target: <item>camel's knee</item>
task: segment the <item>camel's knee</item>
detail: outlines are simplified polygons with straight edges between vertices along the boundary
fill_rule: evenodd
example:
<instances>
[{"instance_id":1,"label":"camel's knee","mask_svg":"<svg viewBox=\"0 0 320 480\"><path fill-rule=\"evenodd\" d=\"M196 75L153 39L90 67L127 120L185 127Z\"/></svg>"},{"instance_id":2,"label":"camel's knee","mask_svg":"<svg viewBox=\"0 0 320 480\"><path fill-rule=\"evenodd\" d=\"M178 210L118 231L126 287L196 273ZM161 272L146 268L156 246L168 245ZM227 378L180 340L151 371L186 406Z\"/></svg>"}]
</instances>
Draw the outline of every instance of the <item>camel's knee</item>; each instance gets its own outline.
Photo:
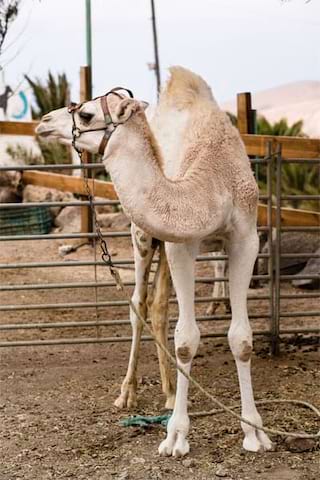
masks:
<instances>
[{"instance_id":1,"label":"camel's knee","mask_svg":"<svg viewBox=\"0 0 320 480\"><path fill-rule=\"evenodd\" d=\"M247 362L251 359L252 351L252 334L251 327L248 325L247 327L240 329L234 329L231 327L228 333L228 339L231 350L235 359L243 362Z\"/></svg>"},{"instance_id":2,"label":"camel's knee","mask_svg":"<svg viewBox=\"0 0 320 480\"><path fill-rule=\"evenodd\" d=\"M189 329L188 332L182 332L176 331L175 338L175 347L177 360L183 364L190 363L195 355L197 351L199 345L200 339L200 332L196 324L190 333Z\"/></svg>"},{"instance_id":3,"label":"camel's knee","mask_svg":"<svg viewBox=\"0 0 320 480\"><path fill-rule=\"evenodd\" d=\"M146 299L135 293L134 293L131 299L132 302L136 310L143 319L146 319L147 313L147 303ZM133 309L134 308L130 308L130 321L132 326L137 326L141 324L142 323L139 317Z\"/></svg>"},{"instance_id":4,"label":"camel's knee","mask_svg":"<svg viewBox=\"0 0 320 480\"><path fill-rule=\"evenodd\" d=\"M153 250L152 243L152 237L136 226L136 225L132 224L131 229L131 233L134 247L137 249L141 258L145 258Z\"/></svg>"}]
</instances>

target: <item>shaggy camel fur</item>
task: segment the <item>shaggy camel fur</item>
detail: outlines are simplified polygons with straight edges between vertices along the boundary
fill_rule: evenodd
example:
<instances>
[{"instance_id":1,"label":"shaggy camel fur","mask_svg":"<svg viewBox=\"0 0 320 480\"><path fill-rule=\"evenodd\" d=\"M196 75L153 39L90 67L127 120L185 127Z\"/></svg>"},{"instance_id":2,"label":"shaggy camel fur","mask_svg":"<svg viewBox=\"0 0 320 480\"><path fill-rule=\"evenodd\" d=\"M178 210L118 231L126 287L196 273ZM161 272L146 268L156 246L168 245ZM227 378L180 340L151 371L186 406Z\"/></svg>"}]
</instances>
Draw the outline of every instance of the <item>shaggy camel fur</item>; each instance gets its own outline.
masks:
<instances>
[{"instance_id":1,"label":"shaggy camel fur","mask_svg":"<svg viewBox=\"0 0 320 480\"><path fill-rule=\"evenodd\" d=\"M256 225L258 191L242 141L224 113L220 111L206 83L198 76L180 67L175 67L159 105L152 126L161 150L149 126L140 102L111 95L109 105L113 121L118 124L105 149L103 159L106 168L110 173L124 210L136 225L150 236L164 241L170 270L177 296L179 308L179 317L175 331L175 350L178 364L189 373L201 336L195 320L194 297L195 258L201 241L211 233L224 240L229 257L229 279L232 319L228 335L229 343L237 365L242 405L242 417L262 426L262 421L255 405L251 381L250 366L252 347L252 334L248 319L246 297L254 263L258 250L258 240ZM177 378L177 390L174 410L167 427L167 438L160 444L159 451L162 455L183 456L190 450L188 441L189 421L187 410L188 380L178 371ZM52 112L44 117L37 130L42 137L57 138L63 143L70 144L72 139L72 119L66 108ZM100 102L96 99L85 103L74 113L77 124L92 129L103 128L105 121ZM251 451L271 448L271 443L267 435L246 424L242 424L244 435L243 447ZM77 147L97 153L104 132L93 131L81 134L77 141ZM165 164L177 156L178 160L170 172L165 175Z\"/></svg>"}]
</instances>

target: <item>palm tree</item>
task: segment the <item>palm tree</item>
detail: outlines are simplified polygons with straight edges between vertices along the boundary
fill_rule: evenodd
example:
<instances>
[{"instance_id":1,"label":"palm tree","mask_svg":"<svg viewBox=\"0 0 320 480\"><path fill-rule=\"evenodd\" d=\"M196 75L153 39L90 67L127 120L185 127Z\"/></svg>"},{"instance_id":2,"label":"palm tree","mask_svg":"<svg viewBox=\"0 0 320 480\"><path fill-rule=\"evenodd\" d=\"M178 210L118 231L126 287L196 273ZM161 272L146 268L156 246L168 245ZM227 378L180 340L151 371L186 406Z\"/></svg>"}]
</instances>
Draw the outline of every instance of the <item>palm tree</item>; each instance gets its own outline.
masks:
<instances>
[{"instance_id":1,"label":"palm tree","mask_svg":"<svg viewBox=\"0 0 320 480\"><path fill-rule=\"evenodd\" d=\"M29 76L25 75L25 77L31 88L33 93L36 104L36 108L32 108L32 115L34 119L38 119L52 110L67 106L70 100L70 87L65 73L58 74L56 79L49 70L48 76L45 82L36 77L33 81Z\"/></svg>"},{"instance_id":2,"label":"palm tree","mask_svg":"<svg viewBox=\"0 0 320 480\"><path fill-rule=\"evenodd\" d=\"M303 126L303 121L301 120L294 123L290 126L288 123L287 119L283 118L273 124L271 124L264 116L259 116L257 122L257 129L256 133L262 135L290 136L301 137L306 137L302 130Z\"/></svg>"},{"instance_id":3,"label":"palm tree","mask_svg":"<svg viewBox=\"0 0 320 480\"><path fill-rule=\"evenodd\" d=\"M35 101L35 105L32 109L32 117L37 120L50 111L63 107L69 104L70 100L70 87L65 73L59 74L55 77L49 70L47 79L44 82L38 78L32 79L28 76L24 75L31 88ZM49 144L45 142L38 141L45 164L56 164L71 163L71 157L70 150L66 147L60 144Z\"/></svg>"},{"instance_id":4,"label":"palm tree","mask_svg":"<svg viewBox=\"0 0 320 480\"><path fill-rule=\"evenodd\" d=\"M289 163L283 162L282 167L282 178L281 176L282 192L283 195L319 195L319 168L317 165L299 164ZM298 200L295 199L288 201L288 205L294 208L300 208L316 210L319 206L319 202L315 200Z\"/></svg>"},{"instance_id":5,"label":"palm tree","mask_svg":"<svg viewBox=\"0 0 320 480\"><path fill-rule=\"evenodd\" d=\"M319 193L319 176L318 167L315 165L288 163L290 162L282 162L282 175L281 182L283 195L303 195L308 194L315 195ZM303 121L301 120L289 125L287 119L283 118L272 124L264 117L260 116L257 122L257 133L263 135L306 137L303 131ZM316 209L318 206L318 201L300 200L295 199L283 202L286 205L295 208ZM258 181L260 189L266 192L266 169L261 166L259 170L259 176ZM275 178L273 181L273 191L275 191Z\"/></svg>"}]
</instances>

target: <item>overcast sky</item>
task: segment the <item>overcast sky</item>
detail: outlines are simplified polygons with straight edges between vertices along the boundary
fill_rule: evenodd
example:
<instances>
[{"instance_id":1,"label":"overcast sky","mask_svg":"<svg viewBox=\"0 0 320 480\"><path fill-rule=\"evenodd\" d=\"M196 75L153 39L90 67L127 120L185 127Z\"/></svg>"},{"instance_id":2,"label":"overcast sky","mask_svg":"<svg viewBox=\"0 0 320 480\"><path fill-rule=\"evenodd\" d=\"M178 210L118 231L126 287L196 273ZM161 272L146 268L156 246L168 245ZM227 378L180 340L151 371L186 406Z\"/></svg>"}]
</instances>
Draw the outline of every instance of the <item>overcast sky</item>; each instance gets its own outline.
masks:
<instances>
[{"instance_id":1,"label":"overcast sky","mask_svg":"<svg viewBox=\"0 0 320 480\"><path fill-rule=\"evenodd\" d=\"M231 99L240 91L255 91L298 80L320 80L320 0L292 0L284 2L274 0L155 0L156 6L162 81L166 79L168 66L178 64L185 66L202 75L210 84L216 97L220 102ZM5 66L7 83L17 84L25 72L33 76L44 77L49 69L54 72L65 72L72 84L73 100L78 100L79 83L78 79L79 67L86 63L85 35L85 0L23 0L19 17L12 26L6 43L7 49L1 59L3 65L20 50L19 54ZM94 94L98 95L117 85L127 86L140 98L149 101L155 101L155 74L147 69L147 63L153 60L150 0L92 0L93 60L93 72Z\"/></svg>"}]
</instances>

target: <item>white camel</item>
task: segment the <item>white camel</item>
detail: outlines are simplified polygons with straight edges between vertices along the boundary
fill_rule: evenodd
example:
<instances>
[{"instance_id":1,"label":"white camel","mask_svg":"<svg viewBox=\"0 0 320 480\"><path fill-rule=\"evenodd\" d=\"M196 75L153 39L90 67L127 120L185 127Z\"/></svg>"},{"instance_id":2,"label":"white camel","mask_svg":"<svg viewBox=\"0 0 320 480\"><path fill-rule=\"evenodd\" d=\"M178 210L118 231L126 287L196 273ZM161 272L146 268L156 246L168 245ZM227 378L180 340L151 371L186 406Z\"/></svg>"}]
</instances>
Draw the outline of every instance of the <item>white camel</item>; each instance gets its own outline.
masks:
<instances>
[{"instance_id":1,"label":"white camel","mask_svg":"<svg viewBox=\"0 0 320 480\"><path fill-rule=\"evenodd\" d=\"M243 417L260 426L262 421L254 402L250 370L252 347L252 334L248 318L246 297L258 248L256 225L258 191L244 146L238 132L217 105L207 84L198 76L180 67L176 67L171 70L171 77L161 97L151 128L147 122L141 102L113 94L87 102L70 110L63 108L44 116L36 131L40 136L55 139L65 144L73 142L72 127L77 126L76 146L95 153L104 146L103 161L112 178L123 208L140 231L140 240L134 245L135 251L140 250L142 267L136 270L137 283L143 284L138 277L149 269L153 237L163 241L179 305L179 316L175 331L175 350L178 364L188 372L199 344L200 334L195 320L194 297L195 258L202 240L211 235L223 239L229 256L229 281L232 317L228 338L238 371ZM189 420L187 409L188 380L178 371L175 406L167 428L167 438L159 445L159 454L181 456L189 452L188 434ZM270 449L272 445L266 434L242 422L244 434L243 447L248 450ZM109 115L100 107L109 102ZM140 298L135 289L134 301ZM136 341L140 342L138 331Z\"/></svg>"}]
</instances>

